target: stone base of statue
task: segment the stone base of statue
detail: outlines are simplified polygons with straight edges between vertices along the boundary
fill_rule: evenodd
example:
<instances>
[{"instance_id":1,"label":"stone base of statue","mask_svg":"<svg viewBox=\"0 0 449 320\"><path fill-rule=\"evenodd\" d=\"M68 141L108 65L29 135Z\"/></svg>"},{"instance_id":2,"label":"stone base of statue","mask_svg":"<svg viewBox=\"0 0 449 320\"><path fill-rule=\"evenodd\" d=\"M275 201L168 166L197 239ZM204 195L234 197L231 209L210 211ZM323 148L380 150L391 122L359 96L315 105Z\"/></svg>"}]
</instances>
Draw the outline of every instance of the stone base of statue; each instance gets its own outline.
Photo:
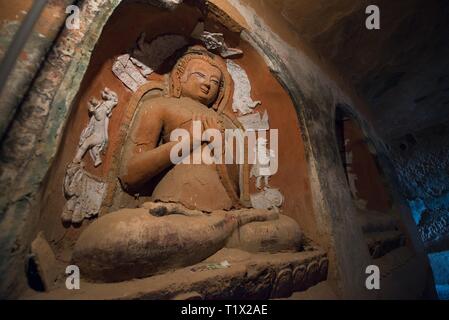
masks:
<instances>
[{"instance_id":1,"label":"stone base of statue","mask_svg":"<svg viewBox=\"0 0 449 320\"><path fill-rule=\"evenodd\" d=\"M293 292L304 291L327 278L328 260L324 252L316 248L301 252L257 253L251 253L237 249L224 248L201 263L145 278L113 283L94 283L84 281L81 273L80 290L66 290L65 281L62 277L58 288L48 292L42 293L35 292L24 298L31 299L155 299L265 299L289 297Z\"/></svg>"}]
</instances>

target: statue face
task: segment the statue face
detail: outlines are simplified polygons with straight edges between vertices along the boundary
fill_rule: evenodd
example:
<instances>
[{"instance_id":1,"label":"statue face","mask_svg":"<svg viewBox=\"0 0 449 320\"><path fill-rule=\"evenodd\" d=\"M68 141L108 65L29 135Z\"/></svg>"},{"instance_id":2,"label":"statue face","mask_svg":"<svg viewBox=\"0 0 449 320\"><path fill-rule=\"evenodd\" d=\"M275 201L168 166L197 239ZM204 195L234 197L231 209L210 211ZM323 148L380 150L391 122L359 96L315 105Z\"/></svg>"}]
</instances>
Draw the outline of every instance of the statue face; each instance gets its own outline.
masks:
<instances>
[{"instance_id":1,"label":"statue face","mask_svg":"<svg viewBox=\"0 0 449 320\"><path fill-rule=\"evenodd\" d=\"M216 100L222 79L222 73L217 67L213 66L206 61L199 59L194 59L189 61L181 80L182 96L189 97L202 103L209 106Z\"/></svg>"}]
</instances>

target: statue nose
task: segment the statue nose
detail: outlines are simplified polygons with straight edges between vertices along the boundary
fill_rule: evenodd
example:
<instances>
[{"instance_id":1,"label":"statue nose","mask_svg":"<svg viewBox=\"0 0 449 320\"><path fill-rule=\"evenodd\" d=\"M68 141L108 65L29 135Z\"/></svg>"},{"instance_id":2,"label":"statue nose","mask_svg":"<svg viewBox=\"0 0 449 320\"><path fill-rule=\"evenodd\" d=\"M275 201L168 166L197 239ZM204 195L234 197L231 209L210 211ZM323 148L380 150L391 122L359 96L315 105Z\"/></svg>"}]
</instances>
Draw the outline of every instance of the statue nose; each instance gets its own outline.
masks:
<instances>
[{"instance_id":1,"label":"statue nose","mask_svg":"<svg viewBox=\"0 0 449 320\"><path fill-rule=\"evenodd\" d=\"M206 93L206 91L208 92L210 90L211 86L210 81L207 80L203 82L201 86L202 87L202 91L203 89Z\"/></svg>"}]
</instances>

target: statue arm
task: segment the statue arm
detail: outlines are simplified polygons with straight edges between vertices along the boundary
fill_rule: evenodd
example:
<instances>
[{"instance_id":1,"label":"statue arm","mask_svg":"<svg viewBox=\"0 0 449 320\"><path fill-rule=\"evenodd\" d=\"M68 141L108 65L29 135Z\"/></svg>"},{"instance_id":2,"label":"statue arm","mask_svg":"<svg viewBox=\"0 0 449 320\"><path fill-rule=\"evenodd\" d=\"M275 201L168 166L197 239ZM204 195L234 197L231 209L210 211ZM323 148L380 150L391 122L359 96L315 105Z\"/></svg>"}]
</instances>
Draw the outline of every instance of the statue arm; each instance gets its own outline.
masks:
<instances>
[{"instance_id":1,"label":"statue arm","mask_svg":"<svg viewBox=\"0 0 449 320\"><path fill-rule=\"evenodd\" d=\"M130 157L123 169L120 179L126 189L136 189L143 185L172 164L170 160L170 152L172 148L177 142L169 142L151 150L148 150Z\"/></svg>"},{"instance_id":2,"label":"statue arm","mask_svg":"<svg viewBox=\"0 0 449 320\"><path fill-rule=\"evenodd\" d=\"M155 107L151 108L143 108L135 126L131 132L131 138L128 146L125 150L125 155L124 160L121 166L120 175L120 180L126 189L135 189L141 186L168 167L172 164L170 160L170 151L177 142L169 142L158 146L159 139L163 128L163 109Z\"/></svg>"}]
</instances>

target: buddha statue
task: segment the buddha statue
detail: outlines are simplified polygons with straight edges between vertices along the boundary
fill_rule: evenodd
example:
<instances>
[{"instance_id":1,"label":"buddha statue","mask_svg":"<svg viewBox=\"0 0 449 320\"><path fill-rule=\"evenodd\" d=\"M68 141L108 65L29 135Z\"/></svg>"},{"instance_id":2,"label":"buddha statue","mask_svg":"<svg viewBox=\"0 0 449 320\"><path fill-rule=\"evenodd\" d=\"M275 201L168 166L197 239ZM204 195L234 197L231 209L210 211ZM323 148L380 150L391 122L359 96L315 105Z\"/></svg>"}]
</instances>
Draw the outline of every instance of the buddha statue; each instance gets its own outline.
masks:
<instances>
[{"instance_id":1,"label":"buddha statue","mask_svg":"<svg viewBox=\"0 0 449 320\"><path fill-rule=\"evenodd\" d=\"M188 149L199 152L194 146L204 148L200 141L194 141L195 137L193 130L194 120L201 124L201 132L210 129L217 129L221 131L226 127L230 126L229 120L217 112L218 104L224 92L223 76L218 58L213 59L206 52L191 50L189 54L182 57L175 67L176 71L173 75L174 81L179 87L172 97L164 97L153 99L141 107L134 123L128 143L126 143L120 179L125 189L133 192L137 191L150 180L167 168L172 167L157 185L152 195L153 200L180 203L188 208L210 212L214 210L228 210L236 206L238 202L235 194L238 188L238 177L235 173L238 169L235 164L228 166L228 173L235 172L226 177L229 184L226 189L221 182L225 177L220 177L215 165L197 164L192 165L180 163L174 166L170 156L172 149L177 145L179 141L170 141L170 136L174 129L185 128L189 134L190 142ZM162 143L158 145L160 138Z\"/></svg>"},{"instance_id":2,"label":"buddha statue","mask_svg":"<svg viewBox=\"0 0 449 320\"><path fill-rule=\"evenodd\" d=\"M101 216L85 229L76 243L72 257L72 263L80 266L81 276L94 281L112 282L145 277L169 270L199 263L226 246L236 247L247 251L262 251L299 250L302 242L302 233L295 221L273 210L251 208L242 180L245 164L173 163L171 155L180 142L169 139L174 130L182 128L189 132L190 138L182 142L192 154L209 147L204 141L195 141L194 122L200 123L201 130L216 129L220 131L238 128L239 124L223 112L224 96L230 85L226 65L222 59L201 47L193 46L176 63L170 75L170 96L156 97L144 100L135 115L124 146L119 179L124 190L131 194L143 193L150 182L157 181L151 195L152 200L138 208L123 209ZM244 227L248 228L241 234L244 238L235 235Z\"/></svg>"}]
</instances>

